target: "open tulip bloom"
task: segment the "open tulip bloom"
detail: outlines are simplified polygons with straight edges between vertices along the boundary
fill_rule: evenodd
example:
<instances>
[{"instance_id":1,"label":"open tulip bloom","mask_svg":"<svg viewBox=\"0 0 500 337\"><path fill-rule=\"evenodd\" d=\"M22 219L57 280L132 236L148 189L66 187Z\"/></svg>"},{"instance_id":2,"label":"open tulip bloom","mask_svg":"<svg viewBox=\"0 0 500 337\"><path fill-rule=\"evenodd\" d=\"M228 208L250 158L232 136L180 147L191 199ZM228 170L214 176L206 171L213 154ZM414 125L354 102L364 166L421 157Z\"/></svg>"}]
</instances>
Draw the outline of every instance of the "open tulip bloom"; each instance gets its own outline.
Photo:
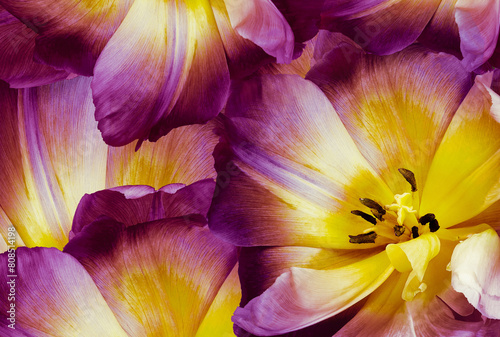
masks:
<instances>
[{"instance_id":1,"label":"open tulip bloom","mask_svg":"<svg viewBox=\"0 0 500 337\"><path fill-rule=\"evenodd\" d=\"M261 75L235 84L225 110L225 132L214 154L220 178L230 163L234 167L225 185L214 199L209 215L209 227L217 236L242 247L239 270L243 295L242 302L233 317L239 335L273 336L300 330L306 335L331 336L336 332L341 336L442 335L498 334L500 314L500 199L500 104L498 72L473 77L455 57L414 46L385 58L366 54L356 48L339 47L324 55L309 72L305 79L292 75Z\"/></svg>"}]
</instances>

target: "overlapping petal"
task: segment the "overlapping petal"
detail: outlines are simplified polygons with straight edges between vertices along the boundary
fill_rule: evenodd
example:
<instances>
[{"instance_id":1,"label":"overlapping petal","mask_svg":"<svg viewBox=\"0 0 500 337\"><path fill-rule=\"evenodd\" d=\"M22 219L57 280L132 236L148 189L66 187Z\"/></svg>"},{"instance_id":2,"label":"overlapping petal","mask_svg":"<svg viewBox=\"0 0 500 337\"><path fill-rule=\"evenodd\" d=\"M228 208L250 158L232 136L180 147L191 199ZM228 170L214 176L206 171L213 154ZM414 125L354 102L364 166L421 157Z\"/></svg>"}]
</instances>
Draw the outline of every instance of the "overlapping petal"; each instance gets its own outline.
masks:
<instances>
[{"instance_id":1,"label":"overlapping petal","mask_svg":"<svg viewBox=\"0 0 500 337\"><path fill-rule=\"evenodd\" d=\"M356 235L355 231L369 228L368 223L352 215L349 211L360 207L359 197L375 198L385 203L392 202L392 194L358 151L339 118L324 95L311 83L297 76L260 76L235 87L226 108L226 122L227 134L215 152L218 161L219 185L210 215L210 226L214 232L236 244L245 246L262 245L300 245L318 247L352 248L348 241L348 234ZM289 90L286 97L280 93L285 86ZM346 159L340 162L337 158ZM368 244L365 248L373 247Z\"/></svg>"},{"instance_id":2,"label":"overlapping petal","mask_svg":"<svg viewBox=\"0 0 500 337\"><path fill-rule=\"evenodd\" d=\"M470 76L461 66L459 61L450 55L436 54L420 47L411 47L399 53L385 57L363 54L353 51L347 54L340 49L331 52L313 67L307 76L323 90L339 115L360 151L394 193L402 193L409 190L409 186L396 170L402 167L414 172L418 188L423 188L429 166L436 150L453 116L472 84ZM436 71L442 75L436 77Z\"/></svg>"},{"instance_id":3,"label":"overlapping petal","mask_svg":"<svg viewBox=\"0 0 500 337\"><path fill-rule=\"evenodd\" d=\"M453 118L434 157L422 195L421 213L433 212L440 221L440 225L445 228L459 223L475 216L500 199L500 172L498 168L500 164L500 96L490 89L493 73L477 76L475 85L470 91Z\"/></svg>"},{"instance_id":4,"label":"overlapping petal","mask_svg":"<svg viewBox=\"0 0 500 337\"><path fill-rule=\"evenodd\" d=\"M189 226L182 217L155 221L128 227L111 219L101 218L85 227L63 250L77 259L89 273L123 328L130 335L153 336L160 334L194 336L215 297L236 263L236 248L215 238L202 223L190 222Z\"/></svg>"},{"instance_id":5,"label":"overlapping petal","mask_svg":"<svg viewBox=\"0 0 500 337\"><path fill-rule=\"evenodd\" d=\"M2 52L0 59L0 79L9 83L12 88L32 87L46 84L61 80L67 77L68 73L64 71L55 69L49 66L33 62L36 33L4 9L0 7L0 48Z\"/></svg>"},{"instance_id":6,"label":"overlapping petal","mask_svg":"<svg viewBox=\"0 0 500 337\"><path fill-rule=\"evenodd\" d=\"M13 277L7 268L7 253L0 255L1 264L0 268L2 281L0 287L3 295L0 301L3 309L1 313L0 330L4 336L58 336L62 337L71 336L109 336L124 337L128 336L115 317L93 280L81 264L74 258L53 248L45 248L39 247L30 249L22 247L16 250L16 272ZM14 303L14 319L9 322L10 315L7 311L11 308ZM9 289L14 289L13 300L8 299ZM7 327L13 323L14 329Z\"/></svg>"},{"instance_id":7,"label":"overlapping petal","mask_svg":"<svg viewBox=\"0 0 500 337\"><path fill-rule=\"evenodd\" d=\"M40 35L36 38L35 59L58 69L63 69L71 73L89 76L93 74L93 68L97 59L108 41L114 33L126 15L133 1L129 0L70 1L50 0L30 0L21 2L13 0L1 0L0 5Z\"/></svg>"},{"instance_id":8,"label":"overlapping petal","mask_svg":"<svg viewBox=\"0 0 500 337\"><path fill-rule=\"evenodd\" d=\"M439 5L440 1L436 0L408 1L367 0L363 1L347 0L342 1L326 0L322 15L322 28L343 33L369 52L381 55L388 55L399 51L416 41L432 17Z\"/></svg>"}]
</instances>

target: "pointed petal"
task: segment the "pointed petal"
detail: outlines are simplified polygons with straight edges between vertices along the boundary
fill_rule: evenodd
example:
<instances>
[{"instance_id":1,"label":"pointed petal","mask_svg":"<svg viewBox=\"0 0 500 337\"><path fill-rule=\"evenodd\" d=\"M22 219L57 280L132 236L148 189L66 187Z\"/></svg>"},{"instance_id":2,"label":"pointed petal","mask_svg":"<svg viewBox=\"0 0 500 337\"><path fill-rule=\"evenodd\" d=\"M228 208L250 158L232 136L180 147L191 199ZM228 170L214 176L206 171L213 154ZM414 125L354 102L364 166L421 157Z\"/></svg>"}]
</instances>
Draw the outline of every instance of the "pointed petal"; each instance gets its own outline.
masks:
<instances>
[{"instance_id":1,"label":"pointed petal","mask_svg":"<svg viewBox=\"0 0 500 337\"><path fill-rule=\"evenodd\" d=\"M19 111L15 107L15 91L3 92L8 95L1 98L5 104L4 121L1 125L2 129L0 160L1 171L6 174L0 183L1 189L0 204L27 246L53 246L61 248L67 243L67 236L71 227L72 217L80 199L85 193L104 189L107 146L102 142L93 117L94 110L90 93L90 79L80 77L50 85L21 91L19 95Z\"/></svg>"},{"instance_id":2,"label":"pointed petal","mask_svg":"<svg viewBox=\"0 0 500 337\"><path fill-rule=\"evenodd\" d=\"M434 157L422 195L421 214L434 213L439 221L441 227L445 228L466 220L478 214L500 198L500 172L498 168L500 164L500 116L498 112L500 105L500 96L492 91L485 81L492 75L491 73L476 77L476 83L467 96L454 116Z\"/></svg>"},{"instance_id":3,"label":"pointed petal","mask_svg":"<svg viewBox=\"0 0 500 337\"><path fill-rule=\"evenodd\" d=\"M39 34L36 41L35 59L58 69L63 69L69 72L87 76L92 75L95 63L106 44L118 27L130 8L132 0L101 0L91 3L75 0L66 1L56 0L30 0L21 2L13 0L1 0L0 4L29 27Z\"/></svg>"},{"instance_id":4,"label":"pointed petal","mask_svg":"<svg viewBox=\"0 0 500 337\"><path fill-rule=\"evenodd\" d=\"M236 0L224 0L226 7L232 26L240 36L253 42L262 48L267 53L272 56L276 57L278 63L288 63L292 60L294 45L294 35L289 24L272 1L268 0L242 1Z\"/></svg>"},{"instance_id":5,"label":"pointed petal","mask_svg":"<svg viewBox=\"0 0 500 337\"><path fill-rule=\"evenodd\" d=\"M499 35L500 23L500 0L477 1L463 0L458 0L456 4L455 19L459 29L460 39L460 48L464 57L463 62L465 67L469 70L473 70L477 68L487 61L492 55L495 49Z\"/></svg>"},{"instance_id":6,"label":"pointed petal","mask_svg":"<svg viewBox=\"0 0 500 337\"><path fill-rule=\"evenodd\" d=\"M243 308L238 308L233 317L234 323L252 333L264 336L270 336L296 330L323 320L340 312L354 304L371 293L387 279L394 269L391 266L386 254L383 252L374 256L344 267L328 270L317 270L301 268L294 268L278 277L275 283L260 296L252 300Z\"/></svg>"},{"instance_id":7,"label":"pointed petal","mask_svg":"<svg viewBox=\"0 0 500 337\"><path fill-rule=\"evenodd\" d=\"M158 189L166 185L177 183L188 185L207 178L216 179L216 174L212 153L218 141L218 136L214 133L215 123L211 121L205 125L184 126L176 129L155 143L144 142L136 152L133 144L118 148L109 148L108 156L106 184L107 188L125 185L148 185Z\"/></svg>"},{"instance_id":8,"label":"pointed petal","mask_svg":"<svg viewBox=\"0 0 500 337\"><path fill-rule=\"evenodd\" d=\"M361 248L349 243L348 234L356 235L372 225L351 214L351 210L363 207L358 199L365 196L386 204L391 203L393 196L361 155L325 96L312 83L297 76L261 76L234 86L232 95L226 108L226 138L216 151L218 177L218 186L210 215L210 226L215 233L239 245L297 245L336 248ZM374 245L367 244L363 248L370 248Z\"/></svg>"},{"instance_id":9,"label":"pointed petal","mask_svg":"<svg viewBox=\"0 0 500 337\"><path fill-rule=\"evenodd\" d=\"M224 282L212 303L209 310L205 316L195 336L196 337L209 337L218 336L225 337L234 336L233 329L233 324L230 318L240 302L241 294L240 284L238 274L238 265L237 263Z\"/></svg>"},{"instance_id":10,"label":"pointed petal","mask_svg":"<svg viewBox=\"0 0 500 337\"><path fill-rule=\"evenodd\" d=\"M348 0L344 1L326 0L322 17L322 28L343 33L359 45L366 51L380 55L388 55L400 51L414 42L424 29L437 9L439 2L435 0L401 1L373 0L365 1Z\"/></svg>"},{"instance_id":11,"label":"pointed petal","mask_svg":"<svg viewBox=\"0 0 500 337\"><path fill-rule=\"evenodd\" d=\"M206 217L210 204L215 186L214 180L207 179L179 189L172 193L165 192L170 184L156 192L153 187L136 185L132 186L121 186L119 190L115 189L108 189L85 195L80 201L74 217L70 238L82 231L83 228L91 223L101 216L106 216L124 224L128 227L141 223L165 218L185 216L187 221L196 214ZM131 197L131 190L135 192ZM137 193L138 188L142 193Z\"/></svg>"},{"instance_id":12,"label":"pointed petal","mask_svg":"<svg viewBox=\"0 0 500 337\"><path fill-rule=\"evenodd\" d=\"M450 268L452 272L452 285L455 290L464 294L472 305L476 308L485 316L492 319L500 319L500 239L498 235L494 230L490 229L479 234L474 235L457 245L453 253L450 264Z\"/></svg>"},{"instance_id":13,"label":"pointed petal","mask_svg":"<svg viewBox=\"0 0 500 337\"><path fill-rule=\"evenodd\" d=\"M229 88L229 76L224 51L211 8L207 0L192 3L185 1L136 0L132 6L128 14L101 54L95 68L95 74L92 86L97 120L105 141L112 146L122 146L136 139L142 140L147 139L156 140L178 126L205 122L217 115L223 107Z\"/></svg>"},{"instance_id":14,"label":"pointed petal","mask_svg":"<svg viewBox=\"0 0 500 337\"><path fill-rule=\"evenodd\" d=\"M0 302L3 308L9 308L12 302L15 306L15 330L8 329L3 331L17 331L22 336L58 337L75 336L111 336L124 337L128 336L124 331L108 306L92 279L79 262L71 256L52 248L38 248L20 248L15 251L16 259L17 277L10 277L7 268L8 253L0 255L1 263L0 267L2 280L0 288L3 294L9 294L12 287L15 291L15 300L9 302L8 296L2 296ZM9 323L7 310L1 310L0 328L6 328ZM10 332L4 336L14 336Z\"/></svg>"},{"instance_id":15,"label":"pointed petal","mask_svg":"<svg viewBox=\"0 0 500 337\"><path fill-rule=\"evenodd\" d=\"M223 284L235 266L237 257L236 248L215 238L203 224L194 222L189 227L183 218L173 218L127 227L108 218L102 218L86 227L68 243L64 251L76 257L89 273L125 331L132 336L156 336L160 335L179 336L190 336L194 335Z\"/></svg>"},{"instance_id":16,"label":"pointed petal","mask_svg":"<svg viewBox=\"0 0 500 337\"><path fill-rule=\"evenodd\" d=\"M472 85L469 74L461 66L457 59L449 55L433 53L421 47L410 47L399 53L386 57L381 57L356 53L345 54L340 50L330 53L317 63L306 77L319 85L332 103L361 152L394 193L410 192L410 186L398 172L398 168L406 168L415 174L418 189L422 190L434 154L456 110ZM436 70L444 76L436 76Z\"/></svg>"},{"instance_id":17,"label":"pointed petal","mask_svg":"<svg viewBox=\"0 0 500 337\"><path fill-rule=\"evenodd\" d=\"M12 88L33 87L51 83L65 78L69 75L67 72L55 69L49 66L36 63L33 60L35 45L35 39L37 34L4 9L0 7L0 48L2 51L0 58L0 79L8 82Z\"/></svg>"}]
</instances>

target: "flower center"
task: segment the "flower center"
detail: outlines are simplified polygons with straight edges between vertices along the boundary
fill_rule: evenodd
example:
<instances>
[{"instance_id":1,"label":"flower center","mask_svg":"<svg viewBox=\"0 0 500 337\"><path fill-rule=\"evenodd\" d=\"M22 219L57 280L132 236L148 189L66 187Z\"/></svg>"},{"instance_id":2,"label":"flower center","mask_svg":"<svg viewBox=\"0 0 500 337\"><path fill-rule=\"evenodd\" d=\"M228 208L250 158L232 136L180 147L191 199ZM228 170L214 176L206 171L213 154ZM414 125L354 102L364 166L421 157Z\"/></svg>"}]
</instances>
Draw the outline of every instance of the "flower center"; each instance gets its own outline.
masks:
<instances>
[{"instance_id":1,"label":"flower center","mask_svg":"<svg viewBox=\"0 0 500 337\"><path fill-rule=\"evenodd\" d=\"M411 193L395 194L393 204L383 206L373 200L365 198L360 198L360 202L365 206L370 209L372 215L360 210L354 210L350 213L359 216L374 225L359 235L349 235L349 241L354 244L371 243L375 243L376 238L380 236L385 237L393 241L400 242L418 238L419 236L429 232L436 232L439 228L439 224L433 213L428 213L418 218L418 191L416 181L412 171L402 168L398 170L408 182L411 186Z\"/></svg>"}]
</instances>

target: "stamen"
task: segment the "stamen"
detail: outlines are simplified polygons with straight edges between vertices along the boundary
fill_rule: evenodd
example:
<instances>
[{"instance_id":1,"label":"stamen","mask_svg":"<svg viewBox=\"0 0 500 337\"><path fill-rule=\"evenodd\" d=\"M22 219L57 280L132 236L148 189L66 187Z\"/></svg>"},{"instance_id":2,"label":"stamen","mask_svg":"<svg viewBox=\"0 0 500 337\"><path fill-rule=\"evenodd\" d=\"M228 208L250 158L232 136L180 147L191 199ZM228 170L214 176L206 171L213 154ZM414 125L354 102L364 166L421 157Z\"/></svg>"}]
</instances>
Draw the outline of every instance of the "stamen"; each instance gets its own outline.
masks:
<instances>
[{"instance_id":1,"label":"stamen","mask_svg":"<svg viewBox=\"0 0 500 337\"><path fill-rule=\"evenodd\" d=\"M376 218L364 212L358 210L354 210L350 212L353 214L361 217L365 220L375 225L377 224L376 219Z\"/></svg>"},{"instance_id":2,"label":"stamen","mask_svg":"<svg viewBox=\"0 0 500 337\"><path fill-rule=\"evenodd\" d=\"M412 229L412 234L413 238L417 238L419 237L418 228L417 226L413 226Z\"/></svg>"},{"instance_id":3,"label":"stamen","mask_svg":"<svg viewBox=\"0 0 500 337\"><path fill-rule=\"evenodd\" d=\"M360 243L358 244L365 243L375 243L375 238L376 240L377 236L376 232L372 231L370 232L365 234L355 235L356 236L349 235L349 242L352 243Z\"/></svg>"},{"instance_id":4,"label":"stamen","mask_svg":"<svg viewBox=\"0 0 500 337\"><path fill-rule=\"evenodd\" d=\"M405 231L405 227L404 226L396 225L394 227L394 233L396 237L402 236Z\"/></svg>"},{"instance_id":5,"label":"stamen","mask_svg":"<svg viewBox=\"0 0 500 337\"><path fill-rule=\"evenodd\" d=\"M440 227L438 222L437 219L434 219L430 221L429 226L430 232L436 232Z\"/></svg>"},{"instance_id":6,"label":"stamen","mask_svg":"<svg viewBox=\"0 0 500 337\"><path fill-rule=\"evenodd\" d=\"M419 219L419 223L422 223L420 224L425 225L433 220L435 220L435 215L432 213L427 213Z\"/></svg>"},{"instance_id":7,"label":"stamen","mask_svg":"<svg viewBox=\"0 0 500 337\"><path fill-rule=\"evenodd\" d=\"M360 202L365 206L370 208L371 209L374 216L381 221L384 221L383 217L386 213L386 211L381 205L374 201L370 199L366 198L359 198Z\"/></svg>"},{"instance_id":8,"label":"stamen","mask_svg":"<svg viewBox=\"0 0 500 337\"><path fill-rule=\"evenodd\" d=\"M404 168L399 168L398 170L403 176L411 186L411 190L412 192L416 192L417 190L417 186L415 177L413 172Z\"/></svg>"}]
</instances>

